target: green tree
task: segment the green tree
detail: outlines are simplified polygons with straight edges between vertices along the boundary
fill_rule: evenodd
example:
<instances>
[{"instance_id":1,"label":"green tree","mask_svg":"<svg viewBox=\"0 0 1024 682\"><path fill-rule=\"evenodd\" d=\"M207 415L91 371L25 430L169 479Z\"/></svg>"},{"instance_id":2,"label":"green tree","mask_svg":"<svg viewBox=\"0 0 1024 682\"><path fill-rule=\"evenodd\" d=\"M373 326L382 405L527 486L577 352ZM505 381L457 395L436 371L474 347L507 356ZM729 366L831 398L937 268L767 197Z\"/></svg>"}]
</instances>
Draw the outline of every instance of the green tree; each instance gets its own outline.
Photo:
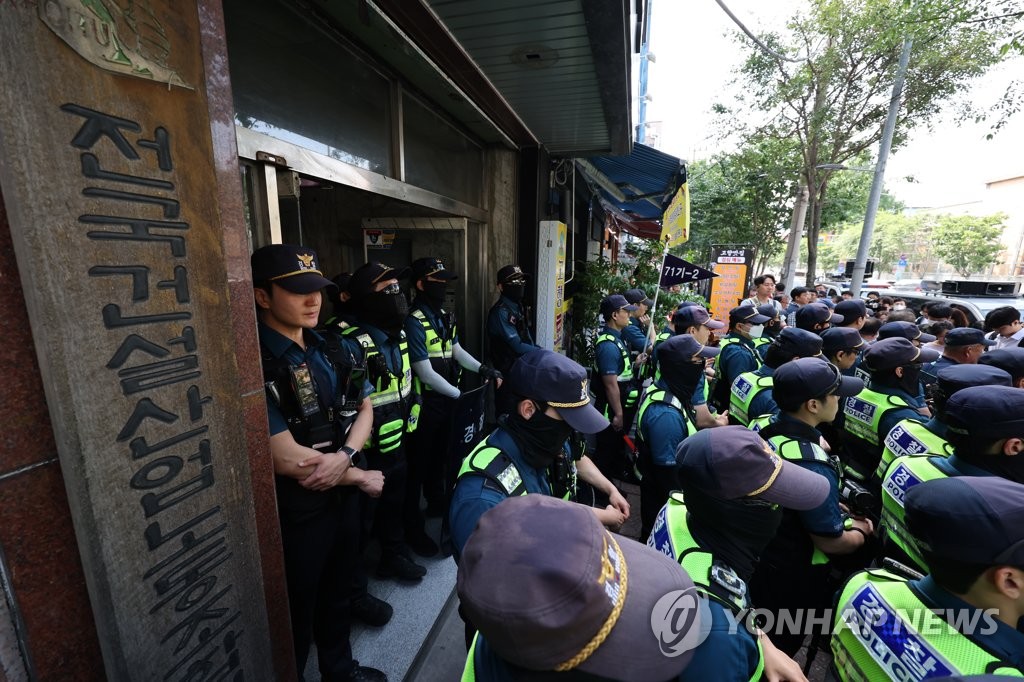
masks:
<instances>
[{"instance_id":1,"label":"green tree","mask_svg":"<svg viewBox=\"0 0 1024 682\"><path fill-rule=\"evenodd\" d=\"M779 255L784 247L782 233L788 227L794 193L793 183L795 176L793 169L798 164L797 147L786 139L763 137L751 141L738 153L720 155L707 162L696 162L690 166L691 222L691 238L682 248L682 256L696 262L706 262L712 244L748 244L755 249L757 261L754 271L763 271L770 260Z\"/></svg>"},{"instance_id":2,"label":"green tree","mask_svg":"<svg viewBox=\"0 0 1024 682\"><path fill-rule=\"evenodd\" d=\"M726 129L757 137L776 136L798 145L801 178L810 191L807 228L808 282L814 279L817 262L817 245L830 184L838 171L821 166L846 164L876 145L880 140L904 38L910 36L914 42L892 148L902 147L913 128L929 124L948 102L966 90L972 80L1001 58L1000 43L1008 36L1006 27L951 23L939 17L942 9L953 12L962 0L927 0L933 11L930 15L915 9L914 3L885 0L809 0L808 7L789 22L786 35L763 35L760 40L771 49L771 53L751 45L739 75L740 90L734 107L720 107L720 112L729 114ZM745 112L757 112L760 119L741 126Z\"/></svg>"},{"instance_id":3,"label":"green tree","mask_svg":"<svg viewBox=\"0 0 1024 682\"><path fill-rule=\"evenodd\" d=\"M937 256L954 268L956 272L965 277L980 271L998 262L997 257L1004 248L1000 240L1006 215L1001 213L987 216L962 216L944 215L938 216L936 225L933 231L934 249Z\"/></svg>"},{"instance_id":4,"label":"green tree","mask_svg":"<svg viewBox=\"0 0 1024 682\"><path fill-rule=\"evenodd\" d=\"M575 267L576 286L573 295L574 320L571 354L574 359L585 367L593 366L593 342L598 330L598 319L600 303L603 298L612 293L621 293L631 288L641 288L652 298L659 287L660 269L663 253L663 245L656 240L636 240L627 244L620 260L613 262L603 257L595 261L585 262L577 261ZM652 317L655 321L655 334L661 330L663 318L683 300L693 300L705 306L707 301L696 292L685 290L677 294L663 290L658 293L657 308Z\"/></svg>"},{"instance_id":5,"label":"green tree","mask_svg":"<svg viewBox=\"0 0 1024 682\"><path fill-rule=\"evenodd\" d=\"M911 215L881 211L877 215L868 255L877 261L876 273L883 275L894 271L901 256L905 257L912 266L922 266L929 261L933 235L931 234L934 218L923 214ZM820 260L827 266L832 267L841 262L855 258L860 239L862 221L840 224L819 247Z\"/></svg>"}]
</instances>

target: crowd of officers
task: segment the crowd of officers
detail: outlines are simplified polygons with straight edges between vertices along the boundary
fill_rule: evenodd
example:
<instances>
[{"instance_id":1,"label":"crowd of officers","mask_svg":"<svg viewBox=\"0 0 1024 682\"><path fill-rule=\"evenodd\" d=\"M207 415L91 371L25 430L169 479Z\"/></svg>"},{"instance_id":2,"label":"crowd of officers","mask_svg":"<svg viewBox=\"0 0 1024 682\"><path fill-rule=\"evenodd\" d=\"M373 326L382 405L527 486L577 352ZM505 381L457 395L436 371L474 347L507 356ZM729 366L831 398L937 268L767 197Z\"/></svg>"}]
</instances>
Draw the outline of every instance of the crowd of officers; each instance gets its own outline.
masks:
<instances>
[{"instance_id":1,"label":"crowd of officers","mask_svg":"<svg viewBox=\"0 0 1024 682\"><path fill-rule=\"evenodd\" d=\"M469 652L463 679L802 680L805 672L791 658L805 646L809 665L817 650L832 648L835 672L841 680L917 679L985 672L1024 678L1024 456L1024 336L1018 310L1000 310L983 330L957 324L938 305L917 314L877 300L830 300L805 287L780 297L770 274L755 278L756 290L719 322L701 305L685 302L659 325L651 317L653 302L638 288L602 300L591 369L534 344L523 305L527 276L516 264L497 272L498 299L487 318L489 366L459 347L455 319L442 307L452 274L438 258L419 259L409 271L374 263L327 281L311 249L278 244L256 251L252 265L296 657L300 680L314 640L323 680L383 680L384 674L353 662L348 637L351 618L383 626L392 608L368 593L362 554L372 538L380 547L377 575L412 582L427 571L413 557L439 551L424 529L424 515L444 515L451 550L459 564L458 590ZM448 432L463 369L494 384L497 425L463 460L451 461ZM639 482L641 531L646 547L616 534L632 511L614 480ZM699 594L701 609L666 606L668 594ZM321 289L328 292L335 314L320 325ZM411 275L412 308L398 282ZM981 627L967 627L975 613L991 614Z\"/></svg>"}]
</instances>

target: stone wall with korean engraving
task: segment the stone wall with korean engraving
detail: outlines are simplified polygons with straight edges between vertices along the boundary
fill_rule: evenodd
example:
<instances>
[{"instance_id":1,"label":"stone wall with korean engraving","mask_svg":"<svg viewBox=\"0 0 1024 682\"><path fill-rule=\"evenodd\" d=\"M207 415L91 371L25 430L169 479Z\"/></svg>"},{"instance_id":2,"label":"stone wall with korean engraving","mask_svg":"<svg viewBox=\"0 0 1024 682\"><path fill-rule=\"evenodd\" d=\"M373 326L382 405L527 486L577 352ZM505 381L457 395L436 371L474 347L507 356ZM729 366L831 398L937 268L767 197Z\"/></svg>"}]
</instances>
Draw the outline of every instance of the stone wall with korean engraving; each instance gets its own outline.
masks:
<instances>
[{"instance_id":1,"label":"stone wall with korean engraving","mask_svg":"<svg viewBox=\"0 0 1024 682\"><path fill-rule=\"evenodd\" d=\"M252 502L230 312L197 11L193 3L41 0L33 5L0 1L0 179L57 447L108 678L112 679L182 680L271 679L273 669Z\"/></svg>"}]
</instances>

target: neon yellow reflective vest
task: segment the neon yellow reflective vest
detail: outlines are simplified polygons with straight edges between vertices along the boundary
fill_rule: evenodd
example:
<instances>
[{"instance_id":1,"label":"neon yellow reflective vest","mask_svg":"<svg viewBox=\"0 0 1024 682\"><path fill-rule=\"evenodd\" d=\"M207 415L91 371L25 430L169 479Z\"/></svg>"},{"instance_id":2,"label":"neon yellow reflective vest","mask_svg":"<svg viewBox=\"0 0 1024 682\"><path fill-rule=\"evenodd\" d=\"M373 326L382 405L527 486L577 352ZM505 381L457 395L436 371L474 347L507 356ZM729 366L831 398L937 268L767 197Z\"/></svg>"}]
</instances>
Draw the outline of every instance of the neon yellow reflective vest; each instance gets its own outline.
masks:
<instances>
[{"instance_id":1,"label":"neon yellow reflective vest","mask_svg":"<svg viewBox=\"0 0 1024 682\"><path fill-rule=\"evenodd\" d=\"M742 426L749 426L751 418L760 415L750 415L750 406L755 397L764 391L773 388L773 378L759 376L752 372L745 372L734 379L730 391L730 399L729 414L737 420Z\"/></svg>"},{"instance_id":2,"label":"neon yellow reflective vest","mask_svg":"<svg viewBox=\"0 0 1024 682\"><path fill-rule=\"evenodd\" d=\"M946 473L934 465L929 457L915 456L902 456L893 461L882 480L881 493L882 510L879 522L883 533L915 563L918 569L926 570L927 566L915 540L906 528L904 503L906 492L911 488L925 481L949 477Z\"/></svg>"},{"instance_id":3,"label":"neon yellow reflective vest","mask_svg":"<svg viewBox=\"0 0 1024 682\"><path fill-rule=\"evenodd\" d=\"M952 446L943 438L933 433L921 422L909 419L904 419L896 424L884 438L882 455L876 474L877 478L882 479L892 463L896 458L906 456L936 456L947 457L953 454Z\"/></svg>"},{"instance_id":4,"label":"neon yellow reflective vest","mask_svg":"<svg viewBox=\"0 0 1024 682\"><path fill-rule=\"evenodd\" d=\"M881 420L890 411L902 408L911 408L910 404L901 397L881 393L865 387L858 395L846 398L843 404L843 433L853 443L848 443L848 450L856 465L846 462L845 468L846 474L859 481L866 481L876 471L880 460L884 435L879 433Z\"/></svg>"},{"instance_id":5,"label":"neon yellow reflective vest","mask_svg":"<svg viewBox=\"0 0 1024 682\"><path fill-rule=\"evenodd\" d=\"M477 475L482 476L499 485L505 494L510 497L525 495L528 491L520 471L510 456L491 442L494 432L476 445L469 455L464 459L456 480L468 475ZM578 480L575 461L566 451L564 455L568 462L567 479L561 487L565 489L560 499L570 500L574 499ZM553 471L549 468L547 472L547 482L553 492L557 483L551 480Z\"/></svg>"},{"instance_id":6,"label":"neon yellow reflective vest","mask_svg":"<svg viewBox=\"0 0 1024 682\"><path fill-rule=\"evenodd\" d=\"M370 448L375 447L382 453L395 452L402 444L403 434L415 431L418 421L419 403L411 399L413 392L412 373L406 337L402 331L399 344L401 359L401 372L398 377L388 372L381 376L374 376L372 371L367 372L375 390L370 396L374 414L373 429L365 447ZM343 337L356 340L363 349L365 363L369 368L379 363L373 359L381 355L381 351L368 333L356 326L343 330Z\"/></svg>"},{"instance_id":7,"label":"neon yellow reflective vest","mask_svg":"<svg viewBox=\"0 0 1024 682\"><path fill-rule=\"evenodd\" d=\"M687 518L688 513L681 493L675 491L659 512L653 526L651 535L647 541L648 546L660 551L678 562L685 570L703 596L722 605L738 617L741 611L749 607L746 597L730 593L720 589L713 588L712 571L714 559L711 553L701 548L692 535L688 527ZM751 682L759 680L763 671L764 663L764 654L760 639L757 639L758 663L750 678Z\"/></svg>"},{"instance_id":8,"label":"neon yellow reflective vest","mask_svg":"<svg viewBox=\"0 0 1024 682\"><path fill-rule=\"evenodd\" d=\"M846 584L839 599L831 642L835 666L842 682L874 682L880 680L920 680L928 678L989 674L1024 677L1021 671L1001 661L956 629L943 617L934 613L905 580L882 569L856 573ZM979 610L977 627L985 627L984 617Z\"/></svg>"},{"instance_id":9,"label":"neon yellow reflective vest","mask_svg":"<svg viewBox=\"0 0 1024 682\"><path fill-rule=\"evenodd\" d=\"M422 325L425 336L428 360L433 370L452 385L458 387L461 376L462 368L453 358L452 351L457 332L454 323L446 339L441 337L430 320L421 308L414 308L409 314ZM430 385L420 381L415 375L413 379L414 390L421 395L425 392L433 391Z\"/></svg>"},{"instance_id":10,"label":"neon yellow reflective vest","mask_svg":"<svg viewBox=\"0 0 1024 682\"><path fill-rule=\"evenodd\" d=\"M596 338L595 350L600 343L610 342L616 345L620 352L624 369L617 377L618 384L633 383L634 376L629 352L620 339L604 331ZM623 391L620 385L620 398L623 409L631 408L636 405L639 397L639 389L631 386L628 391ZM605 408L605 416L610 418L610 412L608 407ZM599 375L595 366L595 376Z\"/></svg>"},{"instance_id":11,"label":"neon yellow reflective vest","mask_svg":"<svg viewBox=\"0 0 1024 682\"><path fill-rule=\"evenodd\" d=\"M697 433L697 428L681 401L669 392L652 384L645 391L641 401L636 420L638 439L644 440L643 418L648 408L658 402L670 405L682 415L686 429L685 438Z\"/></svg>"},{"instance_id":12,"label":"neon yellow reflective vest","mask_svg":"<svg viewBox=\"0 0 1024 682\"><path fill-rule=\"evenodd\" d=\"M660 380L661 374L659 363L654 361L657 356L655 352L658 346L673 335L671 331L662 331L657 336L653 344L652 354L652 362L654 369L653 380L656 381Z\"/></svg>"},{"instance_id":13,"label":"neon yellow reflective vest","mask_svg":"<svg viewBox=\"0 0 1024 682\"><path fill-rule=\"evenodd\" d=\"M813 461L828 465L834 469L838 475L841 482L842 478L842 468L837 457L830 456L819 444L800 440L782 435L776 435L765 439L771 448L782 458L795 463L802 461ZM760 432L771 423L772 415L765 415L756 419L749 427L756 432ZM812 565L818 565L828 563L828 556L815 546L811 558Z\"/></svg>"},{"instance_id":14,"label":"neon yellow reflective vest","mask_svg":"<svg viewBox=\"0 0 1024 682\"><path fill-rule=\"evenodd\" d=\"M903 398L880 393L865 387L858 395L846 399L843 406L843 410L845 417L844 428L849 434L866 442L874 447L881 446L881 437L878 432L881 419L888 412L894 409L912 407Z\"/></svg>"}]
</instances>

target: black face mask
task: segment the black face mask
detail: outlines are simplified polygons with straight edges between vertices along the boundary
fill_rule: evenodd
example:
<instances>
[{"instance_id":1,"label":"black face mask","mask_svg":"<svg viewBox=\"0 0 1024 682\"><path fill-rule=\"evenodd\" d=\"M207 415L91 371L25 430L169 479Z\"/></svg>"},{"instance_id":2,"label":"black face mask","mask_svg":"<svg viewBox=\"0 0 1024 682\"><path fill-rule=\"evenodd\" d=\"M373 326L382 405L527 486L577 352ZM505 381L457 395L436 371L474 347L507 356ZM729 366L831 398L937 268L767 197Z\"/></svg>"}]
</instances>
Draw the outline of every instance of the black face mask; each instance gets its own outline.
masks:
<instances>
[{"instance_id":1,"label":"black face mask","mask_svg":"<svg viewBox=\"0 0 1024 682\"><path fill-rule=\"evenodd\" d=\"M903 376L898 379L897 386L911 396L917 396L920 392L920 385L919 381L921 370L921 365L915 364L903 366Z\"/></svg>"},{"instance_id":2,"label":"black face mask","mask_svg":"<svg viewBox=\"0 0 1024 682\"><path fill-rule=\"evenodd\" d=\"M424 281L422 293L428 302L436 309L440 309L443 305L447 288L447 282L436 282Z\"/></svg>"},{"instance_id":3,"label":"black face mask","mask_svg":"<svg viewBox=\"0 0 1024 682\"><path fill-rule=\"evenodd\" d=\"M775 536L783 516L782 509L760 500L720 500L690 486L684 486L686 505L692 516L691 526L708 549L717 557L733 568L742 579L749 581L757 561L764 549Z\"/></svg>"},{"instance_id":4,"label":"black face mask","mask_svg":"<svg viewBox=\"0 0 1024 682\"><path fill-rule=\"evenodd\" d=\"M778 337L782 329L780 321L774 320L765 324L764 329L764 335L770 338L774 338Z\"/></svg>"},{"instance_id":5,"label":"black face mask","mask_svg":"<svg viewBox=\"0 0 1024 682\"><path fill-rule=\"evenodd\" d=\"M703 361L698 363L686 361L687 362L665 363L661 365L661 371L662 379L668 387L670 393L688 405L692 402L692 398L704 369Z\"/></svg>"},{"instance_id":6,"label":"black face mask","mask_svg":"<svg viewBox=\"0 0 1024 682\"><path fill-rule=\"evenodd\" d=\"M504 296L517 303L522 301L525 291L525 284L520 283L518 284L507 283L502 285L502 292Z\"/></svg>"},{"instance_id":7,"label":"black face mask","mask_svg":"<svg viewBox=\"0 0 1024 682\"><path fill-rule=\"evenodd\" d=\"M538 410L529 420L523 418L516 412L511 414L505 425L520 447L523 458L534 468L543 468L549 466L562 450L565 443L572 433L573 429L567 422L555 419Z\"/></svg>"},{"instance_id":8,"label":"black face mask","mask_svg":"<svg viewBox=\"0 0 1024 682\"><path fill-rule=\"evenodd\" d=\"M996 455L974 455L957 451L957 456L965 461L1002 478L1018 483L1024 484L1024 455L1007 456L1002 454Z\"/></svg>"},{"instance_id":9,"label":"black face mask","mask_svg":"<svg viewBox=\"0 0 1024 682\"><path fill-rule=\"evenodd\" d=\"M360 319L382 330L390 336L395 337L401 332L404 321L408 314L408 303L403 293L390 294L381 292L376 292L360 298L359 307Z\"/></svg>"}]
</instances>

